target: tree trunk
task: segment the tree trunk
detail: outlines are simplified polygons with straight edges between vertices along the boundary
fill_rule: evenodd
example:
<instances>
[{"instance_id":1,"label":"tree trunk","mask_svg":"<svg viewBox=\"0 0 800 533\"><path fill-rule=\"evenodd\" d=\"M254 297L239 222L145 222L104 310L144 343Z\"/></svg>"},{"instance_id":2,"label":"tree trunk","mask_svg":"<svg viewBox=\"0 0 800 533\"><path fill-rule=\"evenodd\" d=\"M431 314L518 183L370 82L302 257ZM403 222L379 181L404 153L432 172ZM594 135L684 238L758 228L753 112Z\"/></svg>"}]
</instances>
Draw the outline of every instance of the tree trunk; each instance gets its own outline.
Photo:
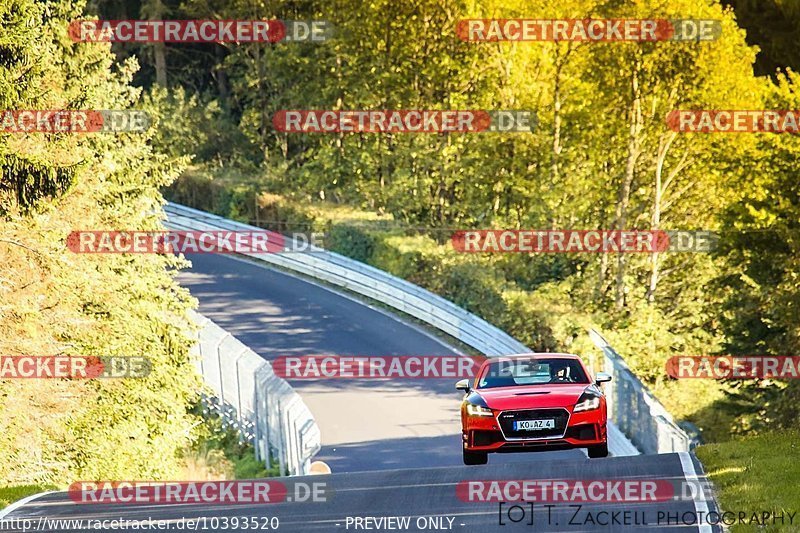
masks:
<instances>
[{"instance_id":1,"label":"tree trunk","mask_svg":"<svg viewBox=\"0 0 800 533\"><path fill-rule=\"evenodd\" d=\"M155 66L156 72L156 83L160 86L166 88L168 83L167 77L166 50L165 43L161 42L156 42L154 45Z\"/></svg>"},{"instance_id":2,"label":"tree trunk","mask_svg":"<svg viewBox=\"0 0 800 533\"><path fill-rule=\"evenodd\" d=\"M602 297L605 291L607 273L608 269L608 259L609 255L606 253L601 253L600 264L595 292L595 297L599 299Z\"/></svg>"},{"instance_id":3,"label":"tree trunk","mask_svg":"<svg viewBox=\"0 0 800 533\"><path fill-rule=\"evenodd\" d=\"M224 48L218 45L214 45L215 51L216 65L212 73L216 81L219 98L222 108L226 110L229 109L229 100L230 96L228 79L226 71L222 64L225 57Z\"/></svg>"},{"instance_id":4,"label":"tree trunk","mask_svg":"<svg viewBox=\"0 0 800 533\"><path fill-rule=\"evenodd\" d=\"M680 160L664 180L663 175L664 164L672 143L678 134L672 131L666 139L662 139L659 144L659 150L657 156L655 175L655 186L651 227L653 231L659 230L662 216L663 198L674 179L687 165L688 152L684 153ZM652 304L655 300L655 295L659 280L660 270L660 252L653 252L650 259L651 264L648 288L646 298L648 303Z\"/></svg>"},{"instance_id":5,"label":"tree trunk","mask_svg":"<svg viewBox=\"0 0 800 533\"><path fill-rule=\"evenodd\" d=\"M553 132L551 174L551 179L554 186L558 186L560 177L559 156L562 151L561 136L561 77L562 71L566 58L561 56L559 43L555 43L555 70L553 94Z\"/></svg>"},{"instance_id":6,"label":"tree trunk","mask_svg":"<svg viewBox=\"0 0 800 533\"><path fill-rule=\"evenodd\" d=\"M166 46L164 42L153 42L154 63L156 75L156 83L160 86L166 88L168 83L166 56ZM166 8L161 0L149 0L141 6L141 11L142 17L151 20L164 20L166 13Z\"/></svg>"},{"instance_id":7,"label":"tree trunk","mask_svg":"<svg viewBox=\"0 0 800 533\"><path fill-rule=\"evenodd\" d=\"M664 160L668 151L668 144L662 148L660 145L655 174L655 186L652 217L651 220L651 230L656 235L660 227L662 198L663 194L662 183L662 177ZM650 272L650 276L646 298L648 303L651 304L655 301L655 294L658 282L660 261L658 249L656 244L656 250L651 253L650 258L651 267Z\"/></svg>"},{"instance_id":8,"label":"tree trunk","mask_svg":"<svg viewBox=\"0 0 800 533\"><path fill-rule=\"evenodd\" d=\"M627 152L626 165L619 191L616 212L616 229L621 231L626 229L628 211L632 186L635 175L635 166L640 153L640 141L639 136L642 126L641 103L641 97L638 78L640 63L637 57L631 77L631 103L629 115L629 135ZM624 308L626 287L625 280L627 257L625 253L619 253L617 263L616 288L615 306L619 309Z\"/></svg>"}]
</instances>

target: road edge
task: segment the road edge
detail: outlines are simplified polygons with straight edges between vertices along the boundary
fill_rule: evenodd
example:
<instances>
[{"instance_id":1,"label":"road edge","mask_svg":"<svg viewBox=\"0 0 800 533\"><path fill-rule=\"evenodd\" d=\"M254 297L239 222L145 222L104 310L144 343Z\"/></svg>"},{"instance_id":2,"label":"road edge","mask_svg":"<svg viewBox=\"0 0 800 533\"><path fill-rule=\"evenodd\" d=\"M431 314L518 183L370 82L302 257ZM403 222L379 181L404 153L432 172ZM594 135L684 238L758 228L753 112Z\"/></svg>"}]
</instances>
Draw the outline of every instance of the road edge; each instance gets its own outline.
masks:
<instances>
[{"instance_id":1,"label":"road edge","mask_svg":"<svg viewBox=\"0 0 800 533\"><path fill-rule=\"evenodd\" d=\"M4 508L0 510L0 522L7 516L14 511L30 502L35 500L43 496L63 491L45 491L47 492L42 492L31 495L11 503L11 504Z\"/></svg>"},{"instance_id":2,"label":"road edge","mask_svg":"<svg viewBox=\"0 0 800 533\"><path fill-rule=\"evenodd\" d=\"M675 452L679 456L685 480L697 484L701 487L710 486L710 483L706 476L704 467L697 456L692 452ZM705 494L700 496L702 497L693 499L695 514L698 520L698 533L715 533L723 531L719 526L715 527L711 525L700 523L700 516L708 516L710 512L719 513L719 505L717 504L715 494L710 501L705 498Z\"/></svg>"}]
</instances>

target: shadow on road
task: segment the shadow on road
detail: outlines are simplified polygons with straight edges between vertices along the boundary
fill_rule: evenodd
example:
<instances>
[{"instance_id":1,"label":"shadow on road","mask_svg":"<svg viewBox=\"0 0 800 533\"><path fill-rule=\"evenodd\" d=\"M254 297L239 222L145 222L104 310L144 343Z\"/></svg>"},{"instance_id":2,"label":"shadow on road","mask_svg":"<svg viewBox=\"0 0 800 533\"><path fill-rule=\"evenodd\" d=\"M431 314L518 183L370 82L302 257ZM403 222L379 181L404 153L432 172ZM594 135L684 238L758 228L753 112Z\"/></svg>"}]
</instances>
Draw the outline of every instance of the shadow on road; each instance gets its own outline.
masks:
<instances>
[{"instance_id":1,"label":"shadow on road","mask_svg":"<svg viewBox=\"0 0 800 533\"><path fill-rule=\"evenodd\" d=\"M460 453L460 435L445 435L447 436L412 438L386 439L324 447L317 457L330 465L334 473L339 472L367 471L408 468L411 464L415 468L422 468L452 466L463 466ZM543 461L551 463L555 461L589 459L579 450L544 452L490 454L489 464L529 463Z\"/></svg>"}]
</instances>

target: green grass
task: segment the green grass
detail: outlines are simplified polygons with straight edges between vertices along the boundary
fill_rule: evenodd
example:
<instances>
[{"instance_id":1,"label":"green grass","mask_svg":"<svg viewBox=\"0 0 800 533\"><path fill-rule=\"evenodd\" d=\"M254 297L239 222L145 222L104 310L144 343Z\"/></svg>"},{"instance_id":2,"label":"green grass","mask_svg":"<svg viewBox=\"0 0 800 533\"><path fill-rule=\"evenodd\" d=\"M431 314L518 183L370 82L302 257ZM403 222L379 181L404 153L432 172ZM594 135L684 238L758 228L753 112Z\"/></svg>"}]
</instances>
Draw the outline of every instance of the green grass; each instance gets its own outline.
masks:
<instances>
[{"instance_id":1,"label":"green grass","mask_svg":"<svg viewBox=\"0 0 800 533\"><path fill-rule=\"evenodd\" d=\"M252 447L247 447L242 454L231 453L227 456L234 464L234 475L236 479L253 479L269 477L274 477L280 475L278 463L273 459L273 466L268 470L263 462L256 460L254 451Z\"/></svg>"},{"instance_id":2,"label":"green grass","mask_svg":"<svg viewBox=\"0 0 800 533\"><path fill-rule=\"evenodd\" d=\"M2 509L14 502L26 497L40 492L44 492L52 490L57 490L57 487L50 485L17 485L15 486L4 486L0 487L0 509Z\"/></svg>"},{"instance_id":3,"label":"green grass","mask_svg":"<svg viewBox=\"0 0 800 533\"><path fill-rule=\"evenodd\" d=\"M255 450L253 446L240 440L238 432L231 428L223 426L221 418L217 415L212 413L202 415L202 408L199 404L194 407L193 413L201 417L203 423L197 430L199 438L191 452L196 459L201 458L201 462L215 470L219 470L229 479L251 479L277 476L281 475L277 462L273 459L269 468L262 462L255 459Z\"/></svg>"},{"instance_id":4,"label":"green grass","mask_svg":"<svg viewBox=\"0 0 800 533\"><path fill-rule=\"evenodd\" d=\"M784 523L765 527L754 525L734 525L730 530L735 533L773 531L800 531L800 463L797 459L800 454L800 432L789 431L771 433L697 447L697 454L706 469L708 478L714 483L722 510L738 513L745 510L750 516L754 512L770 511L777 514L784 513ZM793 523L789 524L789 513L797 513L793 518Z\"/></svg>"}]
</instances>

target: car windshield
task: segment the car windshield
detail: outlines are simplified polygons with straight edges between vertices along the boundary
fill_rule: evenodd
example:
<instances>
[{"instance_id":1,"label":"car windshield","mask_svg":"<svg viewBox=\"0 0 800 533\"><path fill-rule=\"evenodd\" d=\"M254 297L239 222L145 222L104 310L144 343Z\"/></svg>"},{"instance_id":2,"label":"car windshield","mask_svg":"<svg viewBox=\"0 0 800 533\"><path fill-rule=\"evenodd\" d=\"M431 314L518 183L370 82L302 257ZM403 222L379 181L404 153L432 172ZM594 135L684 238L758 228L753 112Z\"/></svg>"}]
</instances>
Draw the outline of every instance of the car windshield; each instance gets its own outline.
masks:
<instances>
[{"instance_id":1,"label":"car windshield","mask_svg":"<svg viewBox=\"0 0 800 533\"><path fill-rule=\"evenodd\" d=\"M478 388L490 388L552 384L588 384L589 380L580 362L574 359L558 358L537 358L523 359L501 359L490 363L484 371L478 384Z\"/></svg>"}]
</instances>

